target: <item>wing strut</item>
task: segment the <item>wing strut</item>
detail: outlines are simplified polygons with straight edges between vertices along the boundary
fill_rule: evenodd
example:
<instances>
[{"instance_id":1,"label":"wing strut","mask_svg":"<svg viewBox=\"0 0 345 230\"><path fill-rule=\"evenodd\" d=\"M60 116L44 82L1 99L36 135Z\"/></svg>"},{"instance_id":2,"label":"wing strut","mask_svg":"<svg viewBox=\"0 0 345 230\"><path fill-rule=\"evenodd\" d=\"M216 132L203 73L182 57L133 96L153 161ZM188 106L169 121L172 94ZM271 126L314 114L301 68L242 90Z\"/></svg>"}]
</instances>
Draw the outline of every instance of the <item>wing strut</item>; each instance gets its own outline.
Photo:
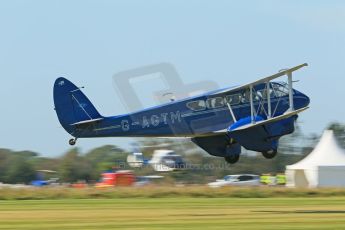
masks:
<instances>
[{"instance_id":1,"label":"wing strut","mask_svg":"<svg viewBox=\"0 0 345 230\"><path fill-rule=\"evenodd\" d=\"M268 111L268 118L271 118L272 116L271 102L270 93L270 83L268 80L266 83L266 95L267 99Z\"/></svg>"},{"instance_id":2,"label":"wing strut","mask_svg":"<svg viewBox=\"0 0 345 230\"><path fill-rule=\"evenodd\" d=\"M287 73L288 78L288 82L289 96L289 111L294 111L294 107L293 94L293 88L292 83L293 85L292 77L292 73L293 72L289 71Z\"/></svg>"},{"instance_id":3,"label":"wing strut","mask_svg":"<svg viewBox=\"0 0 345 230\"><path fill-rule=\"evenodd\" d=\"M237 120L234 114L230 104L231 103L227 102L227 105L231 114L232 118L234 122L237 122Z\"/></svg>"},{"instance_id":4,"label":"wing strut","mask_svg":"<svg viewBox=\"0 0 345 230\"><path fill-rule=\"evenodd\" d=\"M247 85L249 87L250 93L250 99L251 123L254 124L256 123L255 118L255 113L253 93L253 87L257 84L262 83L263 80L265 80L266 86L267 99L268 111L267 117L272 119L272 114L270 92L270 81L275 78L285 75L287 75L288 79L289 103L289 108L287 112L293 112L295 109L294 110L293 92L293 87L292 72L297 70L302 67L307 66L307 62L303 64L289 69L284 69L282 70L278 73L269 77L262 79Z\"/></svg>"},{"instance_id":5,"label":"wing strut","mask_svg":"<svg viewBox=\"0 0 345 230\"><path fill-rule=\"evenodd\" d=\"M251 85L249 86L250 90L250 100L251 116L251 123L254 124L255 124L254 110L253 97L253 85Z\"/></svg>"}]
</instances>

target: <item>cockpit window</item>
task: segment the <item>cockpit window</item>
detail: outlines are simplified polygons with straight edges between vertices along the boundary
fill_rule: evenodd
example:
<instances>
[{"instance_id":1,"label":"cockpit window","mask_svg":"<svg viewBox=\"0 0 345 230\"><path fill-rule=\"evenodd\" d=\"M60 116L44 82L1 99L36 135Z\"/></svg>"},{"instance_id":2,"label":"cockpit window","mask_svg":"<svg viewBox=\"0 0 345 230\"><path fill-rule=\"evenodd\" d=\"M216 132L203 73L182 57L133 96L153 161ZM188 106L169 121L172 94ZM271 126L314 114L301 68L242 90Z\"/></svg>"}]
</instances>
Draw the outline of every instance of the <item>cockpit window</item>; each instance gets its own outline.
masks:
<instances>
[{"instance_id":1,"label":"cockpit window","mask_svg":"<svg viewBox=\"0 0 345 230\"><path fill-rule=\"evenodd\" d=\"M241 95L239 94L235 94L233 95L229 95L225 97L225 101L227 105L228 102L230 105L235 105L240 103L241 99Z\"/></svg>"},{"instance_id":2,"label":"cockpit window","mask_svg":"<svg viewBox=\"0 0 345 230\"><path fill-rule=\"evenodd\" d=\"M273 97L281 97L285 96L289 94L289 91L286 85L287 84L283 84L271 83L271 86L269 90L271 99ZM265 88L266 89L259 90L258 93L259 96L264 99L267 99L267 89Z\"/></svg>"},{"instance_id":3,"label":"cockpit window","mask_svg":"<svg viewBox=\"0 0 345 230\"><path fill-rule=\"evenodd\" d=\"M198 111L205 110L206 108L206 104L204 100L198 100L196 101L192 101L187 103L187 107L192 110L194 111Z\"/></svg>"},{"instance_id":4,"label":"cockpit window","mask_svg":"<svg viewBox=\"0 0 345 230\"><path fill-rule=\"evenodd\" d=\"M275 93L276 98L277 97L281 97L285 96L289 94L289 91L287 87L285 86L287 85L276 84L278 83L273 83L272 86Z\"/></svg>"},{"instance_id":5,"label":"cockpit window","mask_svg":"<svg viewBox=\"0 0 345 230\"><path fill-rule=\"evenodd\" d=\"M267 89L261 89L263 90L258 90L257 93L258 94L260 98L265 99L263 100L267 99ZM274 97L274 94L272 89L270 87L269 92L271 98Z\"/></svg>"},{"instance_id":6,"label":"cockpit window","mask_svg":"<svg viewBox=\"0 0 345 230\"><path fill-rule=\"evenodd\" d=\"M216 98L211 98L207 99L206 103L208 108L219 108L224 106L224 101L222 97L214 97Z\"/></svg>"}]
</instances>

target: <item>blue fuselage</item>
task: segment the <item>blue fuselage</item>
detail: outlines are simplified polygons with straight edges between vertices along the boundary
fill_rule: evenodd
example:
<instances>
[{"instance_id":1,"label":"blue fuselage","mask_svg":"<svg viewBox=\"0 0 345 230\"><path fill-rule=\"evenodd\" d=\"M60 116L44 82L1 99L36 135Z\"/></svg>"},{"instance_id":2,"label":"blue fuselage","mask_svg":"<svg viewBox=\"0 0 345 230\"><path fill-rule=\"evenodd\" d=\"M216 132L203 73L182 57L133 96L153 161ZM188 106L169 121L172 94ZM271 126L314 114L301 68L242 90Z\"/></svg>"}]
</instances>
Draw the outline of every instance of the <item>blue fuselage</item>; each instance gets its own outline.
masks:
<instances>
[{"instance_id":1,"label":"blue fuselage","mask_svg":"<svg viewBox=\"0 0 345 230\"><path fill-rule=\"evenodd\" d=\"M250 116L251 112L250 102L248 98L248 91L244 90L238 90L225 93L206 95L170 102L166 104L125 115L108 117L95 123L77 126L72 135L76 137L139 137L143 136L162 137L170 137L174 136L183 137L192 137L210 135L218 131L227 129L234 123L234 119L230 111L231 107L236 120ZM289 109L289 96L284 85L279 83L272 83L272 88L270 93L271 109L272 116L277 116L282 114ZM265 84L259 84L254 87L253 103L256 114L266 119L268 114L267 91L265 91ZM293 90L293 95L294 109L306 107L310 101L308 97L297 90Z\"/></svg>"}]
</instances>

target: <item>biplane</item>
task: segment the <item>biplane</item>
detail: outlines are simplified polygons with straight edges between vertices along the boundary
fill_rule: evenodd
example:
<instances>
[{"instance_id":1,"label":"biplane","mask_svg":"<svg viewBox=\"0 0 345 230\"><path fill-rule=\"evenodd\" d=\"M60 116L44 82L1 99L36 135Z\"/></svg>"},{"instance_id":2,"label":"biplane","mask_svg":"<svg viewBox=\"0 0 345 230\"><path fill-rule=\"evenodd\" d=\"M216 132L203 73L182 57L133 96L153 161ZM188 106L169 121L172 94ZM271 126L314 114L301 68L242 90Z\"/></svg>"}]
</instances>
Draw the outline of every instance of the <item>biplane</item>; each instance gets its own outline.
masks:
<instances>
[{"instance_id":1,"label":"biplane","mask_svg":"<svg viewBox=\"0 0 345 230\"><path fill-rule=\"evenodd\" d=\"M264 157L270 159L274 157L277 153L279 138L294 131L295 122L299 113L307 109L310 102L309 97L293 88L292 72L308 65L304 63L295 67L283 70L273 75L239 86L221 89L179 100L174 100L164 104L150 108L127 114L105 117L100 114L81 90L67 79L61 77L56 80L54 86L54 98L55 110L62 126L73 138L69 140L69 145L75 145L78 138L110 137L184 137L188 138L201 148L213 156L224 157L227 162L236 163L239 159L242 147L248 150L261 152ZM283 76L287 76L287 82L272 81Z\"/></svg>"}]
</instances>

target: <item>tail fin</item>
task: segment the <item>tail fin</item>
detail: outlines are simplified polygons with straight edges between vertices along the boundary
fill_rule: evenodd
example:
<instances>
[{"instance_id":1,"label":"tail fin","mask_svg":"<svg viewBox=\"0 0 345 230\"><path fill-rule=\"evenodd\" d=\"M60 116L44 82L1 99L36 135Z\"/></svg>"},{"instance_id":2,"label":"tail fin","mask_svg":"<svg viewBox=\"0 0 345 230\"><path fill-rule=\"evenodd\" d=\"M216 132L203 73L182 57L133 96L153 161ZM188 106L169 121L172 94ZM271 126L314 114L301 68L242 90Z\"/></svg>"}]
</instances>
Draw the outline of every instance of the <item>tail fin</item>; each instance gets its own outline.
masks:
<instances>
[{"instance_id":1,"label":"tail fin","mask_svg":"<svg viewBox=\"0 0 345 230\"><path fill-rule=\"evenodd\" d=\"M80 122L98 119L102 118L102 117L95 108L90 101L84 94L81 90L68 80L64 78L59 78L55 80L54 89L54 100L55 108L59 121L66 131L73 135L75 128L73 124Z\"/></svg>"}]
</instances>

